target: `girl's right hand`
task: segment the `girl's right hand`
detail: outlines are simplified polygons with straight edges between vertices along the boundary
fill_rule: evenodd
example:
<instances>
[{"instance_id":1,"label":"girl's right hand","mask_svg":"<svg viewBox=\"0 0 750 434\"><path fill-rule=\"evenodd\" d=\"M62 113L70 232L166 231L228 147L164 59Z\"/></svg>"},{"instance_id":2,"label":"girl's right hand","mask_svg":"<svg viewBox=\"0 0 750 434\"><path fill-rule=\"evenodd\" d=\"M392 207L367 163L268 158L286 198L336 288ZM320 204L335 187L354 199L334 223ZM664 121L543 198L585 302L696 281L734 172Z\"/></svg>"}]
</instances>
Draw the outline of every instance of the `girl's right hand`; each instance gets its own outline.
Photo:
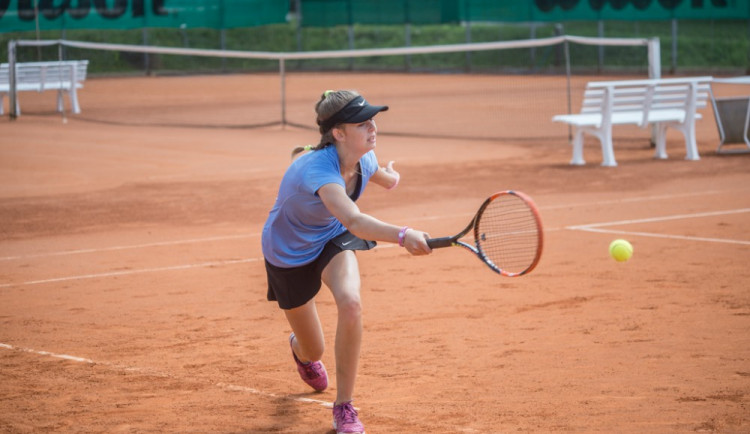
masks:
<instances>
[{"instance_id":1,"label":"girl's right hand","mask_svg":"<svg viewBox=\"0 0 750 434\"><path fill-rule=\"evenodd\" d=\"M433 251L427 244L426 240L430 238L429 234L415 229L409 228L404 235L404 248L411 254L416 256L429 254Z\"/></svg>"}]
</instances>

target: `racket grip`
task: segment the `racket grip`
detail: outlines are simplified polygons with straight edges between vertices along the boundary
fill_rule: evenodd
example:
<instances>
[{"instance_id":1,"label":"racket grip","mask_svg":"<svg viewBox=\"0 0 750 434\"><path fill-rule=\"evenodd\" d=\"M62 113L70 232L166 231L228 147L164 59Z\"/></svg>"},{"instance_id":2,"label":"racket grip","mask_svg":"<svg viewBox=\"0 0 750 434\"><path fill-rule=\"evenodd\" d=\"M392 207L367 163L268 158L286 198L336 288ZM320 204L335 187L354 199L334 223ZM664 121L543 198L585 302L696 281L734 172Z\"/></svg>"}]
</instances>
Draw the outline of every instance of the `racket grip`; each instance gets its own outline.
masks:
<instances>
[{"instance_id":1,"label":"racket grip","mask_svg":"<svg viewBox=\"0 0 750 434\"><path fill-rule=\"evenodd\" d=\"M454 237L443 237L441 238L437 238L427 239L426 241L428 245L431 249L449 247L453 246L454 242L455 242Z\"/></svg>"}]
</instances>

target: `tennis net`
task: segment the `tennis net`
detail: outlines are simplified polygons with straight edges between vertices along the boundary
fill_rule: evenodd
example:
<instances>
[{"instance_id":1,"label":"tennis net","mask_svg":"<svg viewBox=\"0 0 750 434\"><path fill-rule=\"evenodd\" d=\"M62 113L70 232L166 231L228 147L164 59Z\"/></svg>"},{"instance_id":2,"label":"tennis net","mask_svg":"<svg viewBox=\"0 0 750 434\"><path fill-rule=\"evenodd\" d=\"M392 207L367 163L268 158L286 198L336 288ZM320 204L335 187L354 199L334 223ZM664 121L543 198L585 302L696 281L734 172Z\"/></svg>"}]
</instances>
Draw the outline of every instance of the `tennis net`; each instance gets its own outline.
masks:
<instances>
[{"instance_id":1,"label":"tennis net","mask_svg":"<svg viewBox=\"0 0 750 434\"><path fill-rule=\"evenodd\" d=\"M541 39L378 49L299 52L263 52L199 49L98 43L66 40L31 41L25 40L11 41L10 64L44 53L45 60L89 59L90 76L79 96L82 108L79 119L115 124L215 128L298 127L315 129L313 105L325 89L357 89L374 103L390 105L396 116L383 116L383 133L430 137L460 137L470 139L532 139L568 136L567 128L549 121L553 115L578 110L585 83L591 79L660 77L659 42L654 39L559 36ZM147 56L155 64L178 63L186 66L165 68L147 76L131 74L125 69L112 72L112 65L135 56ZM243 62L264 62L276 64L273 72L248 72ZM409 65L409 73L377 66L394 63L394 58ZM341 62L366 62L369 66L342 70ZM25 115L34 113L34 106L26 107L27 94L21 95Z\"/></svg>"}]
</instances>

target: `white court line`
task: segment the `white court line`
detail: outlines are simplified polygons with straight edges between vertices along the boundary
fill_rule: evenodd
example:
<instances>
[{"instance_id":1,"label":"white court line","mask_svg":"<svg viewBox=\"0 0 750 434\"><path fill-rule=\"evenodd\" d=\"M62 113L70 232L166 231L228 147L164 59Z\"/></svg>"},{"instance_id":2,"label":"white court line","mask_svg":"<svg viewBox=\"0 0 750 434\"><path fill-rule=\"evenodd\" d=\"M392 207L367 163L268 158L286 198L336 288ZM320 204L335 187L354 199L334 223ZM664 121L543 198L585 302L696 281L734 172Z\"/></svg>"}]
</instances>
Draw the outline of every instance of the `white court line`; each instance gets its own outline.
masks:
<instances>
[{"instance_id":1,"label":"white court line","mask_svg":"<svg viewBox=\"0 0 750 434\"><path fill-rule=\"evenodd\" d=\"M39 355L43 355L77 362L93 364L97 363L92 360L84 358L62 354L57 354L49 352L43 351L38 351L24 348L20 348L9 345L8 344L0 343L0 348L4 348L6 349L34 353Z\"/></svg>"},{"instance_id":2,"label":"white court line","mask_svg":"<svg viewBox=\"0 0 750 434\"><path fill-rule=\"evenodd\" d=\"M124 276L137 274L167 271L183 270L195 268L200 268L247 263L262 261L262 257L249 258L230 260L178 265L172 266L130 270L126 270L110 272L61 277L13 283L8 283L0 284L0 288L4 288L18 286L24 286L67 281L82 280L119 276ZM375 249L392 248L398 245L395 244L387 244L383 245L379 244Z\"/></svg>"},{"instance_id":3,"label":"white court line","mask_svg":"<svg viewBox=\"0 0 750 434\"><path fill-rule=\"evenodd\" d=\"M679 194L658 195L641 197L625 198L605 200L593 202L558 205L554 205L539 207L540 210L564 209L574 207L580 207L596 205L611 204L628 203L654 201L666 200L705 195L711 195L730 192L734 190L716 191L718 190L709 190L711 191L694 192Z\"/></svg>"},{"instance_id":4,"label":"white court line","mask_svg":"<svg viewBox=\"0 0 750 434\"><path fill-rule=\"evenodd\" d=\"M237 264L260 261L263 258L247 258L243 259L217 261L161 267L118 271L102 273L62 277L29 281L18 283L12 283L0 284L0 288L29 285L60 282L65 281L82 280L106 277L121 276L145 273L180 270Z\"/></svg>"},{"instance_id":5,"label":"white court line","mask_svg":"<svg viewBox=\"0 0 750 434\"><path fill-rule=\"evenodd\" d=\"M596 223L584 225L569 226L565 229L602 233L614 233L635 235L658 238L677 239L695 241L750 245L750 241L726 239L665 234L607 229L600 228L611 226L618 226L632 224L657 222L693 218L699 218L744 213L750 212L750 208L710 212L687 214L629 220Z\"/></svg>"},{"instance_id":6,"label":"white court line","mask_svg":"<svg viewBox=\"0 0 750 434\"><path fill-rule=\"evenodd\" d=\"M311 403L321 405L327 408L333 408L333 404L330 402L318 400L310 398L300 397L292 397L274 394L275 393L266 392L253 388L223 383L214 384L218 387L233 391L247 392L258 395L274 398L290 399L294 401L305 403Z\"/></svg>"},{"instance_id":7,"label":"white court line","mask_svg":"<svg viewBox=\"0 0 750 434\"><path fill-rule=\"evenodd\" d=\"M106 366L120 371L129 372L134 372L149 375L154 375L166 378L173 378L176 376L150 369L145 369L134 367L123 366L105 362L98 362L90 359L63 354L59 354L26 348L18 347L2 343L0 343L0 348L16 351L29 353L82 363ZM294 397L272 393L249 387L230 384L221 383L213 383L214 386L227 390L245 392L271 398L280 398L305 403L310 403L320 405L328 408L332 408L331 402L302 397ZM190 378L195 381L195 376Z\"/></svg>"},{"instance_id":8,"label":"white court line","mask_svg":"<svg viewBox=\"0 0 750 434\"><path fill-rule=\"evenodd\" d=\"M102 248L94 248L69 250L54 252L23 255L0 257L0 261L55 256L59 256L76 254L95 253L101 252L134 249L175 245L216 241L247 238L257 237L261 233L254 233L252 234L247 234L209 237L171 241L158 242L130 245L104 247Z\"/></svg>"}]
</instances>

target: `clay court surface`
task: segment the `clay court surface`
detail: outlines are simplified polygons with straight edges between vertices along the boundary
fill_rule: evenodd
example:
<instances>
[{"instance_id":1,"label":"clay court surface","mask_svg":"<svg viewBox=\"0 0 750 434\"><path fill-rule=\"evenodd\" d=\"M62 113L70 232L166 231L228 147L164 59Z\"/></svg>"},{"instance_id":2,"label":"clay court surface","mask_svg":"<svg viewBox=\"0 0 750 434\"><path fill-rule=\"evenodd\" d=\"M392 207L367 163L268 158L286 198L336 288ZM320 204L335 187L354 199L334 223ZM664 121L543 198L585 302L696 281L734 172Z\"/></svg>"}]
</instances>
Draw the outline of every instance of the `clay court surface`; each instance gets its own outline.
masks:
<instances>
[{"instance_id":1,"label":"clay court surface","mask_svg":"<svg viewBox=\"0 0 750 434\"><path fill-rule=\"evenodd\" d=\"M639 433L750 432L750 154L717 155L718 133L710 107L698 123L699 161L686 161L682 136L670 131L667 160L654 160L647 133L635 127L616 128L616 168L603 168L597 141L586 139L586 167L572 167L565 128L548 120L565 109L564 92L539 79L523 88L536 93L536 117L520 110L530 99L506 93L494 100L482 99L491 77L342 74L299 74L287 82L287 117L297 124L312 125L314 100L327 88L357 88L374 104L389 103L391 110L378 116L380 164L395 160L403 179L393 192L372 185L358 203L362 210L383 220L445 236L462 229L484 198L496 190L517 189L535 197L545 224L545 251L532 275L502 279L462 249L444 249L419 259L388 243L360 254L365 332L355 402L368 433L635 432ZM290 329L276 305L268 302L259 235L293 146L317 141L316 130L276 125L254 128L232 127L279 121L279 79L273 74L200 77L91 78L79 93L83 113L63 118L54 112L55 92L20 94L23 114L16 122L0 119L0 432L247 432L330 433L336 382L324 393L313 393L298 377L286 342ZM332 373L336 306L325 287L317 300L329 347L323 361ZM608 244L615 238L628 238L636 252L629 262L617 263L608 256Z\"/></svg>"}]
</instances>

